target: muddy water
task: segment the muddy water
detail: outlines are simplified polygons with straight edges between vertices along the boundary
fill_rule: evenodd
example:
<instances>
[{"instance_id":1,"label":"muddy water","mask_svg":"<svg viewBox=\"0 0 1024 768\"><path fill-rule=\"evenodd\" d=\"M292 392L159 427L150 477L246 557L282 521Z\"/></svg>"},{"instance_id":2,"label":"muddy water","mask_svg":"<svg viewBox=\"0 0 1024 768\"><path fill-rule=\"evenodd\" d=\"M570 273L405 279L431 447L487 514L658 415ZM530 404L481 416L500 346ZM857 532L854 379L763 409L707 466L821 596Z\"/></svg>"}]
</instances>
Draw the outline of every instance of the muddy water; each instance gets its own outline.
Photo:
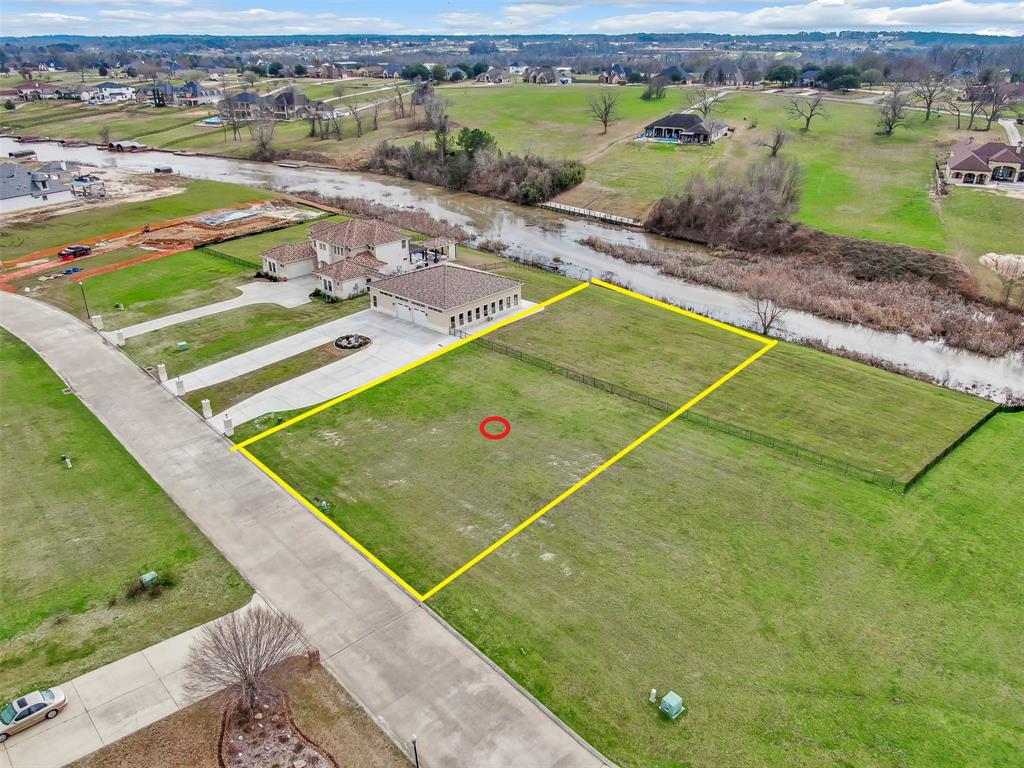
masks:
<instances>
[{"instance_id":1,"label":"muddy water","mask_svg":"<svg viewBox=\"0 0 1024 768\"><path fill-rule=\"evenodd\" d=\"M582 277L612 274L615 280L638 291L737 325L749 326L753 318L742 295L695 285L659 274L654 268L629 264L579 244L576 240L591 235L615 242L670 249L682 247L672 241L642 233L567 217L553 212L440 189L420 183L371 175L317 168L284 168L269 164L203 156L156 152L129 154L100 151L92 147L66 148L53 143L24 145L0 137L0 153L32 147L41 160L70 160L137 171L150 171L157 166L170 166L178 173L191 178L212 179L289 192L314 191L324 194L359 197L392 205L414 206L460 225L482 237L502 239L514 255L547 263L557 258L568 271ZM1024 360L1020 355L994 359L951 348L938 341L920 341L903 334L879 332L857 325L821 319L806 312L789 312L778 334L784 338L817 340L832 348L843 348L882 359L928 375L958 389L974 392L995 400L1004 400L1008 394L1024 397Z\"/></svg>"}]
</instances>

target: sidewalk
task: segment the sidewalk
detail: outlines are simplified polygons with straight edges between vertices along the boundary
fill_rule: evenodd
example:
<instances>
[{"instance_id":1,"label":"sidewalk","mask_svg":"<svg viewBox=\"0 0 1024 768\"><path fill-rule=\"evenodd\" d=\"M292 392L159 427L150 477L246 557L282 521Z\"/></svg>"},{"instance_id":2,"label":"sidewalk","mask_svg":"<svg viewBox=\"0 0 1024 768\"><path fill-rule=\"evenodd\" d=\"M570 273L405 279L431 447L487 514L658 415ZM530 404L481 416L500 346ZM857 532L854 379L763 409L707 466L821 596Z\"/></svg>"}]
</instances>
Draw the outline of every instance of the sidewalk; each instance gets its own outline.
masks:
<instances>
[{"instance_id":1,"label":"sidewalk","mask_svg":"<svg viewBox=\"0 0 1024 768\"><path fill-rule=\"evenodd\" d=\"M0 748L0 768L59 768L185 707L195 700L186 693L184 668L190 646L205 624L195 628L60 685L70 701L67 706L55 719L44 721L10 737ZM241 612L261 602L257 594Z\"/></svg>"},{"instance_id":2,"label":"sidewalk","mask_svg":"<svg viewBox=\"0 0 1024 768\"><path fill-rule=\"evenodd\" d=\"M82 323L52 307L12 294L0 293L0 322L36 350L132 454L270 605L295 615L304 625L309 641L321 651L323 662L395 742L408 751L411 735L417 735L421 765L427 768L594 768L607 764L432 613L321 523L240 454L228 451L228 444L168 392Z\"/></svg>"}]
</instances>

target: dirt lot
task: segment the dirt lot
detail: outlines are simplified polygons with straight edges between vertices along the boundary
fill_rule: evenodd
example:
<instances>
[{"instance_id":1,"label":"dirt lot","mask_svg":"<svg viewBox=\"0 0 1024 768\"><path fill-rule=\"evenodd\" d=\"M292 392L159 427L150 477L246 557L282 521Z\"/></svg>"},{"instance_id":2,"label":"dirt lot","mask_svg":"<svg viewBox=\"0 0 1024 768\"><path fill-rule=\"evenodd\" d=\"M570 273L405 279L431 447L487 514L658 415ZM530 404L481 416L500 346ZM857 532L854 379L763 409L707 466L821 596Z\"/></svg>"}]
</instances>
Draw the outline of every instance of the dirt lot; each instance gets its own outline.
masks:
<instances>
[{"instance_id":1,"label":"dirt lot","mask_svg":"<svg viewBox=\"0 0 1024 768\"><path fill-rule=\"evenodd\" d=\"M307 738L333 757L342 768L408 768L408 761L327 671L320 666L308 669L305 659L296 657L274 672L276 683L289 694L295 723ZM122 739L72 764L72 768L138 768L142 766L160 766L164 768L219 768L217 751L222 711L217 697L210 697ZM271 768L270 764L254 764L250 768Z\"/></svg>"}]
</instances>

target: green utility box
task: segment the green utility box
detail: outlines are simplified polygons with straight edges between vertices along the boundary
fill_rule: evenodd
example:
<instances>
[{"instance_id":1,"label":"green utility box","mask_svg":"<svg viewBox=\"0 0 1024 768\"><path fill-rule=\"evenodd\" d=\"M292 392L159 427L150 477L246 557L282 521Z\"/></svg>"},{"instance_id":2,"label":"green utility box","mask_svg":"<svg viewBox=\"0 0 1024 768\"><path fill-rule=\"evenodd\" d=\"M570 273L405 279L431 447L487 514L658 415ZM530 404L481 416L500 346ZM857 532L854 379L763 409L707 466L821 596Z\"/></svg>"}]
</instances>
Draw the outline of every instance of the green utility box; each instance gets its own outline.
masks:
<instances>
[{"instance_id":1,"label":"green utility box","mask_svg":"<svg viewBox=\"0 0 1024 768\"><path fill-rule=\"evenodd\" d=\"M150 589L158 580L158 575L155 571L151 571L140 576L140 582L143 588Z\"/></svg>"},{"instance_id":2,"label":"green utility box","mask_svg":"<svg viewBox=\"0 0 1024 768\"><path fill-rule=\"evenodd\" d=\"M184 341L179 341L176 345L177 351L182 352L189 350L189 344Z\"/></svg>"},{"instance_id":3,"label":"green utility box","mask_svg":"<svg viewBox=\"0 0 1024 768\"><path fill-rule=\"evenodd\" d=\"M660 711L667 715L673 720L677 718L685 709L682 699L677 693L670 691L662 699L659 707Z\"/></svg>"}]
</instances>

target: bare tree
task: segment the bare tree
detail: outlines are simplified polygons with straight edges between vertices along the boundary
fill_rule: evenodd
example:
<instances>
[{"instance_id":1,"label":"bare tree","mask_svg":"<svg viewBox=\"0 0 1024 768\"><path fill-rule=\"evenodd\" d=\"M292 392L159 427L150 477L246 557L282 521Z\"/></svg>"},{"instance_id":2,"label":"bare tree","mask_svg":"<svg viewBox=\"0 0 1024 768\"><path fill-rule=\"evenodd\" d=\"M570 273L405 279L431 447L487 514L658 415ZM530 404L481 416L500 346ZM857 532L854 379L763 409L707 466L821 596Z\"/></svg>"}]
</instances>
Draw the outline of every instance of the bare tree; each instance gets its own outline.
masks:
<instances>
[{"instance_id":1,"label":"bare tree","mask_svg":"<svg viewBox=\"0 0 1024 768\"><path fill-rule=\"evenodd\" d=\"M1003 114L1007 111L1013 102L1013 97L1009 89L1003 83L993 83L987 86L983 101L982 113L986 120L986 130L990 130L993 123Z\"/></svg>"},{"instance_id":2,"label":"bare tree","mask_svg":"<svg viewBox=\"0 0 1024 768\"><path fill-rule=\"evenodd\" d=\"M241 75L241 79L243 82L243 87L246 91L258 81L259 77L255 72L247 71Z\"/></svg>"},{"instance_id":3,"label":"bare tree","mask_svg":"<svg viewBox=\"0 0 1024 768\"><path fill-rule=\"evenodd\" d=\"M1004 301L1008 306L1014 290L1018 287L1024 285L1024 255L1018 254L1005 254L989 253L982 256L979 260L982 265L993 271L1005 287ZM1024 302L1024 292L1022 292L1022 302Z\"/></svg>"},{"instance_id":4,"label":"bare tree","mask_svg":"<svg viewBox=\"0 0 1024 768\"><path fill-rule=\"evenodd\" d=\"M258 606L230 614L202 628L197 639L190 649L186 664L186 686L191 694L200 697L226 689L231 698L251 712L257 708L268 688L266 673L274 666L293 656L305 653L308 647L299 622L288 614L281 614L263 606Z\"/></svg>"},{"instance_id":5,"label":"bare tree","mask_svg":"<svg viewBox=\"0 0 1024 768\"><path fill-rule=\"evenodd\" d=\"M448 126L448 111L451 105L451 100L432 94L423 102L424 114L424 122L426 127L430 129L436 129Z\"/></svg>"},{"instance_id":6,"label":"bare tree","mask_svg":"<svg viewBox=\"0 0 1024 768\"><path fill-rule=\"evenodd\" d=\"M787 110L790 120L804 120L804 125L802 129L805 132L809 131L812 120L816 117L827 117L825 110L824 96L820 93L816 93L811 97L806 99L798 97L791 98Z\"/></svg>"},{"instance_id":7,"label":"bare tree","mask_svg":"<svg viewBox=\"0 0 1024 768\"><path fill-rule=\"evenodd\" d=\"M602 124L603 128L603 134L607 133L609 125L619 120L618 103L618 95L613 93L608 90L604 90L597 96L590 98L588 104L588 112L592 119Z\"/></svg>"},{"instance_id":8,"label":"bare tree","mask_svg":"<svg viewBox=\"0 0 1024 768\"><path fill-rule=\"evenodd\" d=\"M255 144L253 158L260 160L269 160L273 158L273 150L272 143L277 124L277 119L270 104L261 104L254 115L248 122L248 129Z\"/></svg>"},{"instance_id":9,"label":"bare tree","mask_svg":"<svg viewBox=\"0 0 1024 768\"><path fill-rule=\"evenodd\" d=\"M374 131L378 130L380 112L382 103L380 99L375 99L371 107L372 127Z\"/></svg>"},{"instance_id":10,"label":"bare tree","mask_svg":"<svg viewBox=\"0 0 1024 768\"><path fill-rule=\"evenodd\" d=\"M99 130L98 135L100 145L109 145L111 138L111 132L109 126L103 125Z\"/></svg>"},{"instance_id":11,"label":"bare tree","mask_svg":"<svg viewBox=\"0 0 1024 768\"><path fill-rule=\"evenodd\" d=\"M746 303L747 308L754 314L762 335L769 335L778 322L787 314L787 310L779 305L773 299L757 296L751 296Z\"/></svg>"},{"instance_id":12,"label":"bare tree","mask_svg":"<svg viewBox=\"0 0 1024 768\"><path fill-rule=\"evenodd\" d=\"M964 101L966 102L968 118L967 130L973 130L975 121L980 114L983 114L988 97L988 87L984 84L979 83L976 77L973 76L967 79L964 91Z\"/></svg>"},{"instance_id":13,"label":"bare tree","mask_svg":"<svg viewBox=\"0 0 1024 768\"><path fill-rule=\"evenodd\" d=\"M353 99L343 99L341 102L348 114L354 120L356 127L356 136L361 138L363 130L363 117L360 111L358 103Z\"/></svg>"},{"instance_id":14,"label":"bare tree","mask_svg":"<svg viewBox=\"0 0 1024 768\"><path fill-rule=\"evenodd\" d=\"M689 94L683 106L699 114L706 120L712 112L719 108L720 104L726 96L726 92L722 90L718 90L704 86L697 86Z\"/></svg>"},{"instance_id":15,"label":"bare tree","mask_svg":"<svg viewBox=\"0 0 1024 768\"><path fill-rule=\"evenodd\" d=\"M788 139L788 135L784 129L777 126L769 136L758 139L756 145L769 149L769 157L776 157Z\"/></svg>"},{"instance_id":16,"label":"bare tree","mask_svg":"<svg viewBox=\"0 0 1024 768\"><path fill-rule=\"evenodd\" d=\"M395 93L395 97L394 99L396 118L399 119L406 117L406 110L403 91L400 85L395 85L394 87Z\"/></svg>"},{"instance_id":17,"label":"bare tree","mask_svg":"<svg viewBox=\"0 0 1024 768\"><path fill-rule=\"evenodd\" d=\"M879 101L877 107L879 115L878 124L881 130L882 135L891 135L897 127L906 125L910 99L902 83L894 83L890 92Z\"/></svg>"},{"instance_id":18,"label":"bare tree","mask_svg":"<svg viewBox=\"0 0 1024 768\"><path fill-rule=\"evenodd\" d=\"M946 79L935 70L926 70L916 82L911 85L912 93L921 101L925 108L925 121L929 120L935 104L943 99L949 88Z\"/></svg>"},{"instance_id":19,"label":"bare tree","mask_svg":"<svg viewBox=\"0 0 1024 768\"><path fill-rule=\"evenodd\" d=\"M648 101L653 100L658 100L664 98L666 91L667 78L659 75L651 79L647 84L641 98Z\"/></svg>"},{"instance_id":20,"label":"bare tree","mask_svg":"<svg viewBox=\"0 0 1024 768\"><path fill-rule=\"evenodd\" d=\"M955 115L957 123L956 129L960 130L962 126L962 120L963 112L957 95L954 92L950 91L945 94L942 104L943 108L950 114Z\"/></svg>"},{"instance_id":21,"label":"bare tree","mask_svg":"<svg viewBox=\"0 0 1024 768\"><path fill-rule=\"evenodd\" d=\"M218 113L225 130L225 139L226 141L226 127L231 126L234 141L238 141L241 137L240 128L240 116L236 97L230 91L225 91L224 98L218 104Z\"/></svg>"}]
</instances>

